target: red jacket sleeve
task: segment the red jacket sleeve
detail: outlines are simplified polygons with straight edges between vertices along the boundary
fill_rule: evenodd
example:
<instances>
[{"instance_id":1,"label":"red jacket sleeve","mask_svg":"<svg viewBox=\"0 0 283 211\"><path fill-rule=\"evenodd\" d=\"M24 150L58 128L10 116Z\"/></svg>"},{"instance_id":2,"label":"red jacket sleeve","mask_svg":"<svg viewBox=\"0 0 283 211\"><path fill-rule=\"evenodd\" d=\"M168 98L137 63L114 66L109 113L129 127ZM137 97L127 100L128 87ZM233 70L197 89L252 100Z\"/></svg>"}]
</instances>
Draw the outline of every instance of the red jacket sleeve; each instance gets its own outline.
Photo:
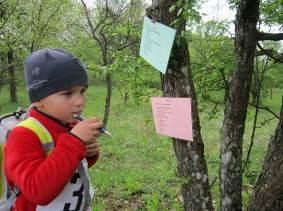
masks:
<instances>
[{"instance_id":1,"label":"red jacket sleeve","mask_svg":"<svg viewBox=\"0 0 283 211\"><path fill-rule=\"evenodd\" d=\"M94 165L97 161L99 157L99 153L98 155L91 157L86 157L88 164L88 166L89 168Z\"/></svg>"},{"instance_id":2,"label":"red jacket sleeve","mask_svg":"<svg viewBox=\"0 0 283 211\"><path fill-rule=\"evenodd\" d=\"M5 147L5 170L9 184L11 185L16 184L27 199L33 203L39 205L45 205L51 202L62 190L72 176L81 160L85 158L86 154L86 148L84 144L75 137L67 133L61 134L58 139L56 145L49 155L46 155L38 138L31 130L23 127L15 127L9 135L7 143Z\"/></svg>"}]
</instances>

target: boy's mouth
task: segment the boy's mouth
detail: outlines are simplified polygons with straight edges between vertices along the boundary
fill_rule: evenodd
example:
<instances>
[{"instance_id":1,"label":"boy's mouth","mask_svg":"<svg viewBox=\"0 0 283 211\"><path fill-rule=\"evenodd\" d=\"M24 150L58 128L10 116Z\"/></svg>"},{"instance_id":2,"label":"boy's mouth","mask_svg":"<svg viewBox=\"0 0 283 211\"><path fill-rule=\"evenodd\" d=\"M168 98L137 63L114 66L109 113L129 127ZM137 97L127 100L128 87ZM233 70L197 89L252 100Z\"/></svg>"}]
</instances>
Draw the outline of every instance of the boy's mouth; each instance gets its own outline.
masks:
<instances>
[{"instance_id":1,"label":"boy's mouth","mask_svg":"<svg viewBox=\"0 0 283 211\"><path fill-rule=\"evenodd\" d=\"M72 112L72 116L75 120L77 116L81 116L82 112L74 112L73 114Z\"/></svg>"},{"instance_id":2,"label":"boy's mouth","mask_svg":"<svg viewBox=\"0 0 283 211\"><path fill-rule=\"evenodd\" d=\"M80 111L76 112L74 112L72 113L73 117L75 114L77 116L78 115L79 116L83 113Z\"/></svg>"}]
</instances>

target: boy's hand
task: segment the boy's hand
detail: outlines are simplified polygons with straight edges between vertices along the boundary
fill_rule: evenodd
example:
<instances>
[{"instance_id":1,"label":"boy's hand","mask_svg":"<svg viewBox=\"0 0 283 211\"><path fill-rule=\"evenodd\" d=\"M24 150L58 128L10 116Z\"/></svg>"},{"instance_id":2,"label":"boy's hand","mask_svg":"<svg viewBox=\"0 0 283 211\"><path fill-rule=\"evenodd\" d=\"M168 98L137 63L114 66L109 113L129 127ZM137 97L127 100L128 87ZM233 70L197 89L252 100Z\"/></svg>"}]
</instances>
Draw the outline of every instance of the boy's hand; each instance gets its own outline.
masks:
<instances>
[{"instance_id":1,"label":"boy's hand","mask_svg":"<svg viewBox=\"0 0 283 211\"><path fill-rule=\"evenodd\" d=\"M100 150L100 146L99 143L98 143L96 138L94 138L92 143L89 143L86 145L87 149L87 157L92 157L98 155Z\"/></svg>"},{"instance_id":2,"label":"boy's hand","mask_svg":"<svg viewBox=\"0 0 283 211\"><path fill-rule=\"evenodd\" d=\"M95 118L91 118L81 121L77 124L75 126L70 132L78 137L87 145L91 144L91 146L93 147L89 147L92 149L91 151L93 151L94 146L92 144L94 144L96 142L98 144L96 141L96 140L100 133L98 129L102 127L103 125L102 123Z\"/></svg>"}]
</instances>

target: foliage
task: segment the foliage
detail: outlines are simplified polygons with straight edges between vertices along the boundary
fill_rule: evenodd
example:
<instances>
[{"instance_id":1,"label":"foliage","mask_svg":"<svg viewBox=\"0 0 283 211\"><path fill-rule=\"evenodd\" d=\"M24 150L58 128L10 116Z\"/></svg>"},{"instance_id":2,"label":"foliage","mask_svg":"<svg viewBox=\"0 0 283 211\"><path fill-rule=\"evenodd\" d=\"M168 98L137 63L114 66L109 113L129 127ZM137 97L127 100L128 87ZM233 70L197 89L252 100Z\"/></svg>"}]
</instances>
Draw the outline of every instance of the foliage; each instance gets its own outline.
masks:
<instances>
[{"instance_id":1,"label":"foliage","mask_svg":"<svg viewBox=\"0 0 283 211\"><path fill-rule=\"evenodd\" d=\"M282 4L283 6L283 1L281 0L262 0L261 7L260 6L261 12L261 18L264 23L270 26L271 25L279 25L281 28L282 30L283 18L283 9Z\"/></svg>"},{"instance_id":2,"label":"foliage","mask_svg":"<svg viewBox=\"0 0 283 211\"><path fill-rule=\"evenodd\" d=\"M0 81L7 83L9 80L7 72L9 66L14 66L17 71L17 83L23 83L19 79L23 78L22 60L32 51L44 46L49 46L54 38L54 37L59 36L64 32L63 22L60 21L62 12L69 6L69 0L59 1L44 1L46 0L36 1L10 0L12 1L5 1L1 2L1 7L2 11L0 23L0 69ZM7 52L12 52L14 56L14 60L12 64L7 64Z\"/></svg>"},{"instance_id":3,"label":"foliage","mask_svg":"<svg viewBox=\"0 0 283 211\"><path fill-rule=\"evenodd\" d=\"M252 86L252 90L253 90L256 83L259 83L256 81L258 78L259 74L264 74L261 90L262 96L260 97L272 97L272 89L275 88L282 88L282 85L283 75L281 70L283 65L282 63L275 63L273 59L266 55L262 55L257 57L256 62L256 68L257 68L254 72L254 74ZM265 42L261 42L262 47L266 49L271 49L276 52L279 52L281 47L280 43L269 41L263 41ZM258 73L255 71L258 70Z\"/></svg>"},{"instance_id":4,"label":"foliage","mask_svg":"<svg viewBox=\"0 0 283 211\"><path fill-rule=\"evenodd\" d=\"M230 75L234 68L233 40L228 37L224 35L227 30L227 25L224 23L219 23L212 21L207 22L198 24L195 28L195 31L192 33L187 35L187 39L191 40L189 47L190 47L191 59L193 75L200 104L201 109L205 105L204 101L211 101L215 103L223 103L224 101L223 97L225 93L228 88L228 82ZM216 97L215 93L223 93L219 95L222 98ZM211 110L213 116L213 112L218 110Z\"/></svg>"},{"instance_id":5,"label":"foliage","mask_svg":"<svg viewBox=\"0 0 283 211\"><path fill-rule=\"evenodd\" d=\"M115 76L115 79L117 87L118 88L122 98L126 101L125 97L126 98L131 96L134 97L136 103L139 103L145 100L147 101L149 97L154 94L159 95L161 88L160 81L159 72L152 67L141 58L131 55L130 52L124 51L119 51L121 52L116 52L115 57L115 62L110 66L111 72L113 72Z\"/></svg>"},{"instance_id":6,"label":"foliage","mask_svg":"<svg viewBox=\"0 0 283 211\"><path fill-rule=\"evenodd\" d=\"M130 48L134 50L136 45L141 21L141 17L142 9L141 11L142 1L130 1L130 2L123 0L108 0L106 1L98 1L97 0L93 15L90 11L86 6L82 0L84 8L89 27L90 33L92 37L97 43L100 49L101 53L101 65L107 66L113 62L113 54L117 51L123 50L125 48Z\"/></svg>"},{"instance_id":7,"label":"foliage","mask_svg":"<svg viewBox=\"0 0 283 211\"><path fill-rule=\"evenodd\" d=\"M198 23L201 19L201 17L198 11L202 2L204 2L202 0L200 1L195 0L191 1L178 0L175 4L173 4L171 8L169 10L170 13L177 13L177 18L170 24L173 26L177 28L180 23L185 20L189 24Z\"/></svg>"},{"instance_id":8,"label":"foliage","mask_svg":"<svg viewBox=\"0 0 283 211\"><path fill-rule=\"evenodd\" d=\"M283 1L281 0L261 0L260 7L260 22L264 23L265 25L270 26L278 25L282 30L283 16L283 9L282 4L283 6ZM233 9L237 8L238 4L239 4L239 0L229 0L230 8Z\"/></svg>"}]
</instances>

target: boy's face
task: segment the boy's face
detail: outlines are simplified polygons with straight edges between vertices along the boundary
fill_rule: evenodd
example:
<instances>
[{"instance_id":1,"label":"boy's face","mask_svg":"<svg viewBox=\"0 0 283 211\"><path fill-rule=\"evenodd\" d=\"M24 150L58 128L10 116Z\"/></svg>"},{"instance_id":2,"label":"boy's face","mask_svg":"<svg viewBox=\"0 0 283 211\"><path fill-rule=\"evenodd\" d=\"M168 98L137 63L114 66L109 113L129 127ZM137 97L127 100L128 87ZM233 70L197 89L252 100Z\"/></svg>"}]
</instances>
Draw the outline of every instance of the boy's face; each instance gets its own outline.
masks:
<instances>
[{"instance_id":1,"label":"boy's face","mask_svg":"<svg viewBox=\"0 0 283 211\"><path fill-rule=\"evenodd\" d=\"M87 88L84 86L76 86L66 90L57 92L46 97L35 103L34 103L37 108L41 111L65 123L71 123L75 121L74 117L72 116L75 114L80 114L83 110L85 106L85 92Z\"/></svg>"}]
</instances>

